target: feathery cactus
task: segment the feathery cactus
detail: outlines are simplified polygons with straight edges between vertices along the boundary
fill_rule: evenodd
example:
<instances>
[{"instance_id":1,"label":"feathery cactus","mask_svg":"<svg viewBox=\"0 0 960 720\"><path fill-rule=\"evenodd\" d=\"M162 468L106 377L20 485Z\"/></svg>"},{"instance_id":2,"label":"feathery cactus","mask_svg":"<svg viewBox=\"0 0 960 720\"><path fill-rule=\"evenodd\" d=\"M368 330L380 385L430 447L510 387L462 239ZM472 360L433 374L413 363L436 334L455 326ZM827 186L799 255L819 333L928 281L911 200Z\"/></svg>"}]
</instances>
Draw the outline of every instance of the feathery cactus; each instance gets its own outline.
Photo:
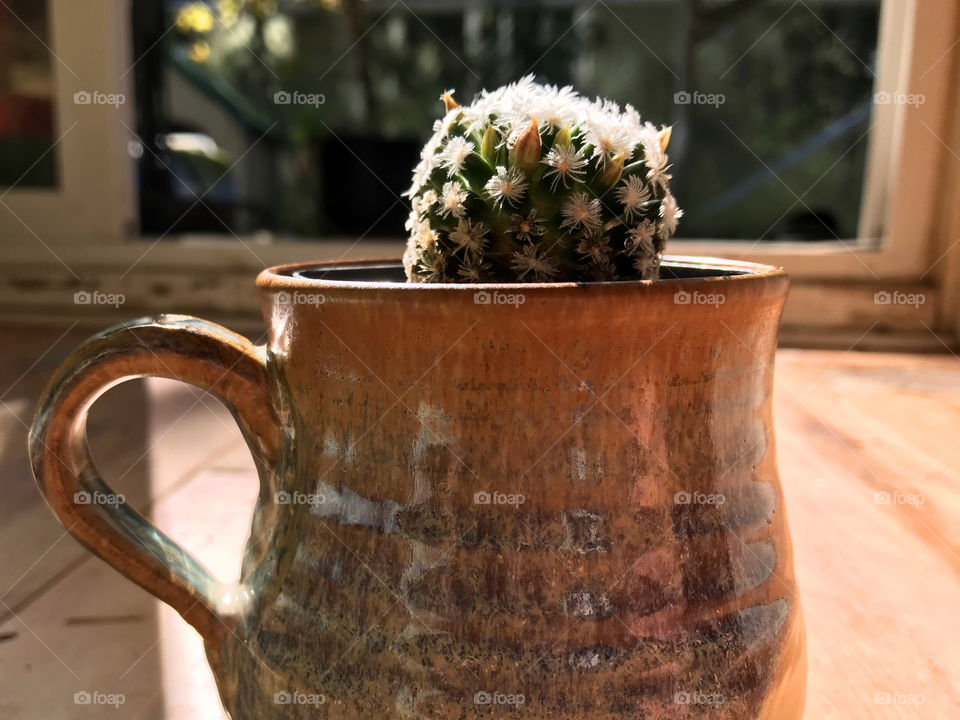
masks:
<instances>
[{"instance_id":1,"label":"feathery cactus","mask_svg":"<svg viewBox=\"0 0 960 720\"><path fill-rule=\"evenodd\" d=\"M422 282L502 282L591 281L657 278L662 251L682 214L669 190L667 147L671 129L656 129L628 105L624 110L609 100L588 101L571 89L541 85L529 78L479 95L470 106L459 106L449 92L443 94L446 116L435 123L434 134L424 148L409 191L413 209L406 226L410 234L403 260L408 280Z\"/></svg>"}]
</instances>

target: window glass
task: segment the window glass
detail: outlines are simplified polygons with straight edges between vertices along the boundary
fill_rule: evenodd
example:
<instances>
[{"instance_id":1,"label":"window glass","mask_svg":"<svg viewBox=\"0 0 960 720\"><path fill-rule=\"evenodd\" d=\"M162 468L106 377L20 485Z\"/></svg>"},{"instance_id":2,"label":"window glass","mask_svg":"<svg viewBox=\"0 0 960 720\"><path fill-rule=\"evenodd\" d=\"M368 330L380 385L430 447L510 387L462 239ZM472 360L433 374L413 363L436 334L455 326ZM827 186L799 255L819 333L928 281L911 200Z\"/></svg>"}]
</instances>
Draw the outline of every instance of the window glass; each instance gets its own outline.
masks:
<instances>
[{"instance_id":1,"label":"window glass","mask_svg":"<svg viewBox=\"0 0 960 720\"><path fill-rule=\"evenodd\" d=\"M52 150L55 138L53 98L54 94L49 43L47 3L35 0L3 0L0 4L0 186L7 191L11 188L50 187L56 184L56 154Z\"/></svg>"},{"instance_id":2,"label":"window glass","mask_svg":"<svg viewBox=\"0 0 960 720\"><path fill-rule=\"evenodd\" d=\"M762 1L606 0L599 2L490 2L439 0L214 0L199 2L134 3L139 134L145 146L140 157L142 225L146 234L172 237L187 232L246 233L261 231L294 238L402 236L407 210L402 196L420 147L441 111L439 92L452 87L462 103L476 92L533 73L540 81L573 85L582 92L633 104L650 122L674 125L671 153L676 193L686 212L680 231L681 237L759 240L828 240L856 237L868 134L871 124L879 0Z\"/></svg>"}]
</instances>

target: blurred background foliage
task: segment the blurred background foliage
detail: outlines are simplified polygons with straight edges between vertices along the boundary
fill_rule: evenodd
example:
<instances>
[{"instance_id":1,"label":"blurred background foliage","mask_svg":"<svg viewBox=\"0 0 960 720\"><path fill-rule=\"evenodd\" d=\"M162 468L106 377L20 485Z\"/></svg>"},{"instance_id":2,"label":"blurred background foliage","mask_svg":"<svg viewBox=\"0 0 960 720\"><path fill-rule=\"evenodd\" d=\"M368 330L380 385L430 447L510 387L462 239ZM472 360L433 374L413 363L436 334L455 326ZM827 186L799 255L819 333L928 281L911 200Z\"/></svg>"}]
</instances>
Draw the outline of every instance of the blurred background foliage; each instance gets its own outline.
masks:
<instances>
[{"instance_id":1,"label":"blurred background foliage","mask_svg":"<svg viewBox=\"0 0 960 720\"><path fill-rule=\"evenodd\" d=\"M162 232L180 209L170 198L173 182L156 168L156 156L189 167L191 144L181 142L182 152L172 153L162 139L171 133L210 137L223 155L217 218L187 215L169 232L256 232L315 238L336 234L398 236L407 212L401 199L418 149L441 112L440 91L453 87L462 103L476 92L533 73L540 81L573 85L584 94L604 96L636 106L647 120L675 125L671 150L677 194L686 213L680 232L682 237L827 240L855 237L871 114L880 0L607 0L603 2L400 0L167 0L155 11L135 13L136 36L145 53L137 73L142 138L155 145L140 161L155 166L142 172L145 232ZM200 98L207 98L218 110L212 113ZM201 193L206 181L190 180ZM211 121L222 112L232 120Z\"/></svg>"}]
</instances>

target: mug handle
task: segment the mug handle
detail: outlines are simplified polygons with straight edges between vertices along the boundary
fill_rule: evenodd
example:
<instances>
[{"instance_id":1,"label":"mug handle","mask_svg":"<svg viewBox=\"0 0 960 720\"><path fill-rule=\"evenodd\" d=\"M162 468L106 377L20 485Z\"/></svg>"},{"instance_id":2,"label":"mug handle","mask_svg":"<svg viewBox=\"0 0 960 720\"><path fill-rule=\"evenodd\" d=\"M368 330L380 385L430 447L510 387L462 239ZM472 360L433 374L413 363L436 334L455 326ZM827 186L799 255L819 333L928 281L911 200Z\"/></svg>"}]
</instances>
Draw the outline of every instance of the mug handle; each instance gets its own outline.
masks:
<instances>
[{"instance_id":1,"label":"mug handle","mask_svg":"<svg viewBox=\"0 0 960 720\"><path fill-rule=\"evenodd\" d=\"M166 315L123 323L90 338L65 361L46 387L28 438L34 475L43 494L61 524L90 551L175 610L198 631L211 650L218 653L227 632L235 632L243 610L244 588L223 588L206 568L134 510L122 503L82 502L93 493L111 494L94 465L86 439L86 419L91 405L108 389L124 381L147 376L171 378L197 386L222 401L233 414L252 453L262 480L272 485L273 468L280 451L282 434L268 389L265 349L218 325L189 316Z\"/></svg>"}]
</instances>

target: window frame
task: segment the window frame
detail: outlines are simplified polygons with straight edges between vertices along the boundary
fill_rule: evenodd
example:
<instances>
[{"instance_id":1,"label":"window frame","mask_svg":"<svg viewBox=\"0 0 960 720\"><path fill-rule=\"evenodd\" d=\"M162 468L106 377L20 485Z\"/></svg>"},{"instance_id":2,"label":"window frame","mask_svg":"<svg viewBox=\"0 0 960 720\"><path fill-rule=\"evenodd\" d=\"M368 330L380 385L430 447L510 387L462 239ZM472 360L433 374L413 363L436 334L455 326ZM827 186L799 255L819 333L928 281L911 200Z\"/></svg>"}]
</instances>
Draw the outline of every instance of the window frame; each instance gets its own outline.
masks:
<instances>
[{"instance_id":1,"label":"window frame","mask_svg":"<svg viewBox=\"0 0 960 720\"><path fill-rule=\"evenodd\" d=\"M125 69L130 67L128 24L117 20L128 16L125 0L103 0L91 3L76 3L69 0L46 0L49 18L55 140L52 150L57 168L57 185L50 188L0 188L0 224L8 247L21 241L45 246L48 256L55 257L80 242L115 246L126 239L135 218L134 175L126 149L124 124L133 127L132 81ZM118 107L75 104L73 97L78 91L120 93L129 101ZM103 122L115 116L120 122Z\"/></svg>"},{"instance_id":2,"label":"window frame","mask_svg":"<svg viewBox=\"0 0 960 720\"><path fill-rule=\"evenodd\" d=\"M928 0L923 9L919 0L883 0L878 45L878 68L875 93L923 94L925 102L917 107L903 104L875 104L861 204L858 238L834 243L787 242L753 244L743 241L711 241L674 239L670 251L685 254L710 254L786 267L794 278L867 281L888 279L921 281L930 268L937 201L938 165L948 149L942 140L955 92L950 86L952 65L948 56L954 49L959 4L958 0ZM915 252L918 244L926 245L922 253Z\"/></svg>"}]
</instances>

